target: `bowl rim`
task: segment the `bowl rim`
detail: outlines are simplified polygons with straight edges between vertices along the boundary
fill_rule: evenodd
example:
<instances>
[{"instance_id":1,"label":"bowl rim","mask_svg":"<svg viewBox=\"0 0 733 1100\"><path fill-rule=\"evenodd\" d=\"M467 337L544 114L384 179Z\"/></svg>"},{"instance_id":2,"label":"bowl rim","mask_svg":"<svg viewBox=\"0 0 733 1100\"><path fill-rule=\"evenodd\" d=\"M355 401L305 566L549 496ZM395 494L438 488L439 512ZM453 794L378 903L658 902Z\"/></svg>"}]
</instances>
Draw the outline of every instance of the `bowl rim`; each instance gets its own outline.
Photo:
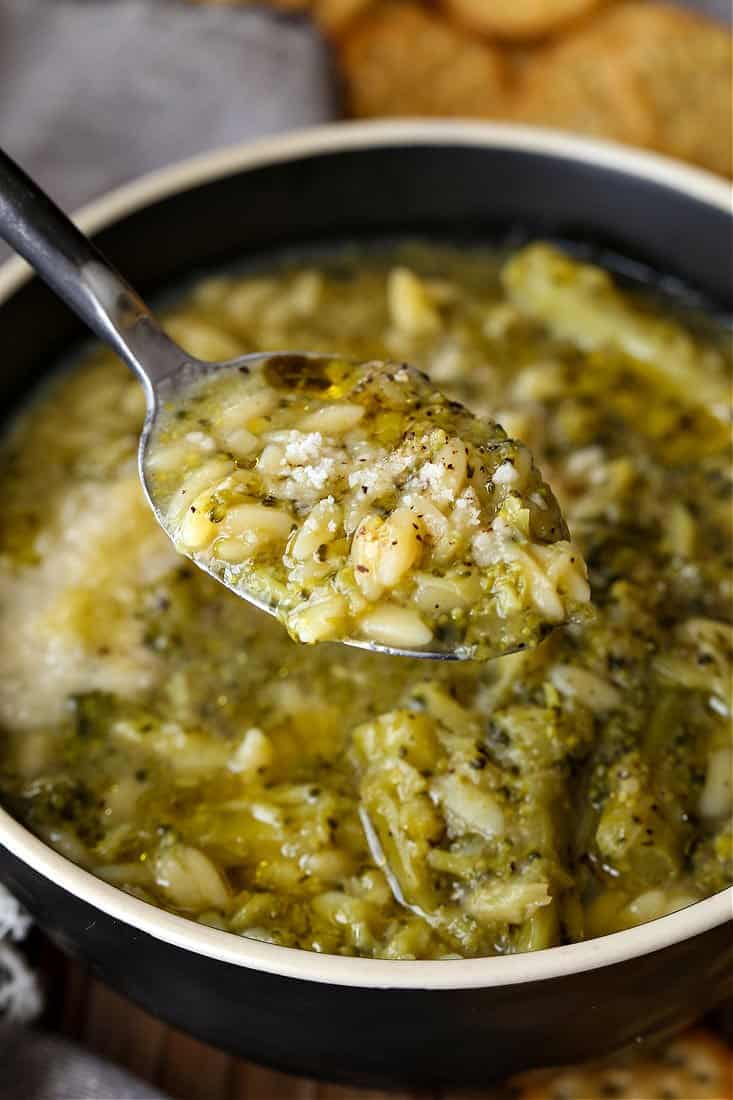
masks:
<instances>
[{"instance_id":1,"label":"bowl rim","mask_svg":"<svg viewBox=\"0 0 733 1100\"><path fill-rule=\"evenodd\" d=\"M216 961L284 977L349 987L413 990L453 990L496 987L557 978L609 966L649 954L710 931L733 917L733 886L671 914L624 931L581 942L516 955L456 960L383 960L320 954L248 939L169 913L101 880L55 851L0 808L0 842L19 860L66 891L113 918L166 943ZM243 171L290 160L369 147L460 145L516 151L579 162L651 182L731 214L731 190L727 180L655 154L630 149L608 142L575 137L554 131L507 124L454 121L408 121L335 123L200 154L127 183L83 207L74 217L87 234L96 232L147 205L203 183ZM23 260L12 258L0 268L0 306L33 275Z\"/></svg>"}]
</instances>

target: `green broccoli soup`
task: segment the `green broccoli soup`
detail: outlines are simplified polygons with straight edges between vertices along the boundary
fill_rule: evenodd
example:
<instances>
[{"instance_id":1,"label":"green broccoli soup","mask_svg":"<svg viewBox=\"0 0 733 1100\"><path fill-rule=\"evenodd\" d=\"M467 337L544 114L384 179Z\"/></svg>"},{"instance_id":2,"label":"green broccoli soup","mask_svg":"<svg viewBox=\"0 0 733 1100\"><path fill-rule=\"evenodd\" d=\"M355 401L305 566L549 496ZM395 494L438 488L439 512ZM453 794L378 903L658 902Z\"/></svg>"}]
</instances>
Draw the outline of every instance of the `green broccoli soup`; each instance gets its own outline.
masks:
<instances>
[{"instance_id":1,"label":"green broccoli soup","mask_svg":"<svg viewBox=\"0 0 733 1100\"><path fill-rule=\"evenodd\" d=\"M357 364L338 358L279 354L251 366L217 367L192 387L185 388L162 411L146 460L147 483L175 545L238 591L253 595L280 618L300 642L352 639L410 650L439 649L470 659L489 659L535 645L559 623L578 619L589 598L586 565L570 541L556 501L539 474L526 447L510 439L499 425L475 416L433 388L426 376L411 366L377 361Z\"/></svg>"},{"instance_id":2,"label":"green broccoli soup","mask_svg":"<svg viewBox=\"0 0 733 1100\"><path fill-rule=\"evenodd\" d=\"M279 560L288 555L288 628L254 608L177 553L145 502L135 463L145 404L141 387L110 354L97 348L47 386L5 435L0 464L0 799L14 816L66 857L141 899L234 934L322 952L394 959L435 959L506 954L576 941L637 925L719 891L733 881L731 829L733 606L730 334L654 295L625 289L605 272L542 243L508 254L422 243L277 263L252 275L208 278L195 286L167 313L168 330L193 356L220 361L252 351L300 348L351 360L414 364L448 400L423 459L410 451L407 480L388 482L388 506L371 494L383 465L404 443L389 408L368 446L367 478L357 476L361 443L349 433L365 414L364 395L341 389L330 406L319 399L298 424L248 388L214 403L192 401L168 431L156 473L173 500L180 482L203 511L175 513L176 544L238 568L260 538L273 564L266 583L284 587ZM433 663L378 654L321 641L357 630L374 640L439 635L468 640L476 606L519 650L497 660ZM478 428L450 403L463 402L496 445L484 475L463 441ZM501 519L501 554L477 542L484 509ZM343 449L346 464L338 492L320 475ZM536 537L554 519L552 537Z\"/></svg>"}]
</instances>

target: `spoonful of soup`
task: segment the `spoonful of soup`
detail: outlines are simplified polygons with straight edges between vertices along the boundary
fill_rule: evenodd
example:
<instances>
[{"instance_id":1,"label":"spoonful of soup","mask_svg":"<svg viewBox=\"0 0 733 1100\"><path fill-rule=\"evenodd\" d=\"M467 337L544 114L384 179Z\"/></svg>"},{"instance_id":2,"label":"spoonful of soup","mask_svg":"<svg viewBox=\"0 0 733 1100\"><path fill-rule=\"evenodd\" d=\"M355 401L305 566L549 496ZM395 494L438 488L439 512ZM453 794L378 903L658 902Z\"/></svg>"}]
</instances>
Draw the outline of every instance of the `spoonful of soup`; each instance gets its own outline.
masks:
<instances>
[{"instance_id":1,"label":"spoonful of soup","mask_svg":"<svg viewBox=\"0 0 733 1100\"><path fill-rule=\"evenodd\" d=\"M498 424L481 420L434 389L425 375L405 363L355 363L333 356L288 352L258 353L220 364L195 360L171 340L136 293L46 195L0 151L0 235L19 252L58 295L126 362L144 385L148 412L138 451L143 488L159 522L180 551L238 595L280 619L294 638L306 643L331 640L406 656L445 659L488 659L537 644L553 627L581 615L589 597L585 566L568 533L557 502L523 445L510 439Z\"/></svg>"}]
</instances>

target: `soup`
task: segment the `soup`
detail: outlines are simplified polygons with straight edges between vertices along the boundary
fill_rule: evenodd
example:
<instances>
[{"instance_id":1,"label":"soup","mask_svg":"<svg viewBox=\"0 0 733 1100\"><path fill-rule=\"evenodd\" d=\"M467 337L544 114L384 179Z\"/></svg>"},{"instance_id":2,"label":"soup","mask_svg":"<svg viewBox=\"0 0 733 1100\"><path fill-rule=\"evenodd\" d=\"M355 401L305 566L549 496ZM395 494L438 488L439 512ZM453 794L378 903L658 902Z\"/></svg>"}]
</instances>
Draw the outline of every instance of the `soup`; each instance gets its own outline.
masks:
<instances>
[{"instance_id":1,"label":"soup","mask_svg":"<svg viewBox=\"0 0 733 1100\"><path fill-rule=\"evenodd\" d=\"M731 881L731 659L730 347L728 337L709 324L681 323L671 305L619 289L605 273L539 244L508 257L489 251L406 244L390 251L367 250L201 281L169 311L170 333L200 358L223 359L250 351L302 347L359 359L405 360L425 371L440 390L500 424L534 453L588 565L593 612L527 649L495 661L432 665L323 643L307 646L176 554L145 502L136 473L136 446L144 412L142 390L110 354L97 349L46 388L9 431L3 450L0 537L0 792L9 811L64 855L139 898L232 933L316 951L396 959L472 957L538 949L631 927L716 892Z\"/></svg>"},{"instance_id":2,"label":"soup","mask_svg":"<svg viewBox=\"0 0 733 1100\"><path fill-rule=\"evenodd\" d=\"M146 454L146 482L175 546L235 590L273 611L296 640L307 643L355 639L363 644L442 652L468 659L486 659L533 646L557 624L579 616L589 598L585 564L572 543L554 497L541 478L526 447L510 439L498 424L472 416L463 405L444 396L418 370L405 364L297 355L274 355L252 365L224 366L175 392L162 408Z\"/></svg>"}]
</instances>

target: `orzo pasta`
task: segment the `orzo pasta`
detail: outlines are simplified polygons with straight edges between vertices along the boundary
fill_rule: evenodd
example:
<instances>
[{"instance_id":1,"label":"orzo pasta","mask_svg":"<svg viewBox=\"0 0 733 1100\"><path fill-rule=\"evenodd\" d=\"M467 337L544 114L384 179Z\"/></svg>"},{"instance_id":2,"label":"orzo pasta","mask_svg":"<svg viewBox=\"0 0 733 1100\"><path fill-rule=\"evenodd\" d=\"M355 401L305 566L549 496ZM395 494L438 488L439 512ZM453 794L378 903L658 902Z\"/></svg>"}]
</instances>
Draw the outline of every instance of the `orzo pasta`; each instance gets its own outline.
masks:
<instances>
[{"instance_id":1,"label":"orzo pasta","mask_svg":"<svg viewBox=\"0 0 733 1100\"><path fill-rule=\"evenodd\" d=\"M555 499L535 468L530 452L491 421L475 419L460 403L446 399L413 366L376 362L354 364L337 358L280 354L250 365L218 369L176 395L164 407L148 450L147 476L152 495L178 548L223 578L232 589L254 596L277 614L294 637L305 643L353 638L411 650L441 650L476 659L494 657L536 644L552 627L581 612L590 597L584 561L571 542Z\"/></svg>"}]
</instances>

